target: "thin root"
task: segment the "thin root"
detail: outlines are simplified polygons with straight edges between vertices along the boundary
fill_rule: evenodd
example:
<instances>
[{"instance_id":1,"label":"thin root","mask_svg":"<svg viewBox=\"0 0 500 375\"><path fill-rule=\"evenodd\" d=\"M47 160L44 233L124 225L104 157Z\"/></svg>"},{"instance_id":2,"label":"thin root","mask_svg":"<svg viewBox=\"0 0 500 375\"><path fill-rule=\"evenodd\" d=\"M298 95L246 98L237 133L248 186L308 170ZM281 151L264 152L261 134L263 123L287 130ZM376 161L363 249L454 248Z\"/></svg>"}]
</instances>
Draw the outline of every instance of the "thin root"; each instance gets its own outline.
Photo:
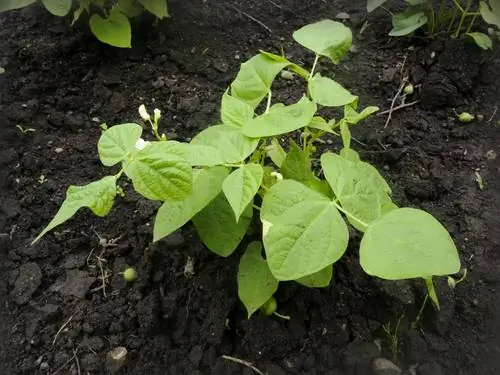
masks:
<instances>
[{"instance_id":1,"label":"thin root","mask_svg":"<svg viewBox=\"0 0 500 375\"><path fill-rule=\"evenodd\" d=\"M55 345L57 338L62 331L71 321L74 318L75 314L73 314L60 328L56 334L53 340L52 345L52 346Z\"/></svg>"},{"instance_id":2,"label":"thin root","mask_svg":"<svg viewBox=\"0 0 500 375\"><path fill-rule=\"evenodd\" d=\"M421 102L419 101L421 100L416 100L414 101L409 103L405 103L392 108L392 110L388 110L380 112L376 115L382 115L402 109L408 107L415 105Z\"/></svg>"},{"instance_id":3,"label":"thin root","mask_svg":"<svg viewBox=\"0 0 500 375\"><path fill-rule=\"evenodd\" d=\"M259 20L247 13L232 5L231 6L232 8L239 13L253 21L261 26L265 29L271 34L273 33L271 29L261 21Z\"/></svg>"},{"instance_id":4,"label":"thin root","mask_svg":"<svg viewBox=\"0 0 500 375\"><path fill-rule=\"evenodd\" d=\"M249 368L255 372L260 375L264 375L264 373L257 368L250 362L237 358L225 355L222 355L222 358L228 360L245 366Z\"/></svg>"}]
</instances>

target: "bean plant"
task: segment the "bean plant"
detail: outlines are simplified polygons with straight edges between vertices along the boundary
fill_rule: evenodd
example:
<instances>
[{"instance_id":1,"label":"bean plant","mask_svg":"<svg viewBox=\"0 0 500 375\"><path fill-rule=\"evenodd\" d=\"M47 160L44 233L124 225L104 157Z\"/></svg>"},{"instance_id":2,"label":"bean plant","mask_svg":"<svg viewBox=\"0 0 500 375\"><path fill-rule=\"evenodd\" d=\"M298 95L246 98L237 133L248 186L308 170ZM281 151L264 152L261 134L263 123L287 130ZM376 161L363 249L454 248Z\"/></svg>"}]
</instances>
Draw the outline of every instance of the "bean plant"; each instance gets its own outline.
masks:
<instances>
[{"instance_id":1,"label":"bean plant","mask_svg":"<svg viewBox=\"0 0 500 375\"><path fill-rule=\"evenodd\" d=\"M100 41L115 47L126 48L131 48L131 27L129 19L140 15L145 10L155 15L159 20L168 17L167 0L114 0L110 1L104 0L0 0L0 13L6 11L25 7L34 3L40 1L47 10L52 14L59 17L63 17L68 15L73 9L73 24L85 13L90 14L89 25L92 32Z\"/></svg>"},{"instance_id":2,"label":"bean plant","mask_svg":"<svg viewBox=\"0 0 500 375\"><path fill-rule=\"evenodd\" d=\"M411 34L416 30L425 27L428 37L434 37L438 35L448 34L455 38L465 35L473 40L482 49L492 49L492 39L487 35L483 33L473 31L474 24L479 15L488 24L500 29L500 0L487 0L479 2L479 8L477 8L474 1L470 0L453 0L450 7L445 0L440 0L436 6L436 0L405 0L407 6L403 12L392 15L392 23L393 27L389 34L391 36L403 36ZM367 9L369 13L385 4L388 0L367 0ZM492 29L490 34L495 38L498 34Z\"/></svg>"},{"instance_id":3,"label":"bean plant","mask_svg":"<svg viewBox=\"0 0 500 375\"><path fill-rule=\"evenodd\" d=\"M310 71L280 55L262 51L242 64L238 74L222 96L220 122L203 130L187 143L167 139L157 128L162 113L156 108L152 117L142 104L139 111L143 119L150 123L155 140L142 139L143 126L133 123L112 126L103 132L98 142L99 157L104 167L120 166L118 172L84 186L70 186L65 199L55 217L33 242L70 218L81 208L87 207L97 216L106 216L112 208L117 192L117 181L123 177L130 179L135 190L146 199L162 202L155 219L152 241L159 241L191 221L205 246L220 257L228 257L241 245L255 217L259 224L259 239L249 243L241 258L237 275L238 293L250 316L272 299L280 282L293 281L307 287L326 287L331 282L334 264L346 253L349 240L349 225L362 234L359 256L361 266L368 275L389 280L420 278L425 280L432 300L437 304L432 277L453 274L461 269L458 253L450 234L436 218L421 209L397 206L391 199L391 188L375 167L363 160L351 145L351 129L379 109L372 105L360 110L358 98L336 81L317 71L318 61L323 58L337 65L351 47L352 34L349 28L330 19L303 26L293 34L295 41L316 54ZM273 82L284 69L305 82L308 90L296 101L291 104L275 102L271 90ZM340 151L327 150L318 156L316 146L324 135L339 136L342 142ZM326 119L317 113L323 107L340 109L341 118ZM322 173L317 172L312 164L313 157L319 158Z\"/></svg>"}]
</instances>

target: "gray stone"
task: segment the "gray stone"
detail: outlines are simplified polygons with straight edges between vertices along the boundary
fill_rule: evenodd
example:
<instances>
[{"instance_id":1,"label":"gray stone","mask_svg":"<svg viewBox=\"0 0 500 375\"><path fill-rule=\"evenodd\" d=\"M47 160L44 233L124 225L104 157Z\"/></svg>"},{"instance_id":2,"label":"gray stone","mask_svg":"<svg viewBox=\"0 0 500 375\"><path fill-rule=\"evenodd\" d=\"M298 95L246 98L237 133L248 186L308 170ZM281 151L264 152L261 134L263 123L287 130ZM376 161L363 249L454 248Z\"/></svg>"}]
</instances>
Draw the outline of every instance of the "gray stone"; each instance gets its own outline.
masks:
<instances>
[{"instance_id":1,"label":"gray stone","mask_svg":"<svg viewBox=\"0 0 500 375\"><path fill-rule=\"evenodd\" d=\"M374 343L364 342L351 342L347 347L344 353L343 363L346 370L354 374L368 374L371 370L371 365L373 360L381 355L380 347Z\"/></svg>"},{"instance_id":2,"label":"gray stone","mask_svg":"<svg viewBox=\"0 0 500 375\"><path fill-rule=\"evenodd\" d=\"M7 198L2 201L0 205L0 208L8 219L11 219L15 217L19 214L21 210L21 206L17 200L11 198Z\"/></svg>"},{"instance_id":3,"label":"gray stone","mask_svg":"<svg viewBox=\"0 0 500 375\"><path fill-rule=\"evenodd\" d=\"M66 296L74 296L81 299L84 299L86 294L91 286L95 280L94 278L88 276L87 272L82 271L78 270L67 270L66 275L66 281L57 280L50 288L51 291L58 292Z\"/></svg>"},{"instance_id":4,"label":"gray stone","mask_svg":"<svg viewBox=\"0 0 500 375\"><path fill-rule=\"evenodd\" d=\"M106 368L110 374L114 374L118 372L125 362L127 354L127 349L124 347L116 347L108 352L106 356Z\"/></svg>"},{"instance_id":5,"label":"gray stone","mask_svg":"<svg viewBox=\"0 0 500 375\"><path fill-rule=\"evenodd\" d=\"M441 367L438 363L434 362L427 362L429 363L420 364L422 365L418 366L417 371L418 375L444 375L444 373Z\"/></svg>"},{"instance_id":6,"label":"gray stone","mask_svg":"<svg viewBox=\"0 0 500 375\"><path fill-rule=\"evenodd\" d=\"M196 345L198 346L193 347L189 355L189 359L192 364L197 367L199 364L203 355L203 347L200 345Z\"/></svg>"},{"instance_id":7,"label":"gray stone","mask_svg":"<svg viewBox=\"0 0 500 375\"><path fill-rule=\"evenodd\" d=\"M338 13L335 17L336 19L343 20L348 20L350 19L350 15L348 13L344 12L342 12Z\"/></svg>"},{"instance_id":8,"label":"gray stone","mask_svg":"<svg viewBox=\"0 0 500 375\"><path fill-rule=\"evenodd\" d=\"M14 288L12 292L12 295L17 304L22 304L28 302L31 297L40 285L42 280L42 273L40 267L35 263L26 263L19 268L17 278L14 284Z\"/></svg>"},{"instance_id":9,"label":"gray stone","mask_svg":"<svg viewBox=\"0 0 500 375\"><path fill-rule=\"evenodd\" d=\"M390 361L384 358L377 358L372 362L372 367L373 375L399 375L403 372L402 371L397 365Z\"/></svg>"},{"instance_id":10,"label":"gray stone","mask_svg":"<svg viewBox=\"0 0 500 375\"><path fill-rule=\"evenodd\" d=\"M389 297L396 300L403 305L411 305L415 304L415 295L414 290L410 281L404 280L390 281L375 279L376 283L383 293L384 293Z\"/></svg>"}]
</instances>

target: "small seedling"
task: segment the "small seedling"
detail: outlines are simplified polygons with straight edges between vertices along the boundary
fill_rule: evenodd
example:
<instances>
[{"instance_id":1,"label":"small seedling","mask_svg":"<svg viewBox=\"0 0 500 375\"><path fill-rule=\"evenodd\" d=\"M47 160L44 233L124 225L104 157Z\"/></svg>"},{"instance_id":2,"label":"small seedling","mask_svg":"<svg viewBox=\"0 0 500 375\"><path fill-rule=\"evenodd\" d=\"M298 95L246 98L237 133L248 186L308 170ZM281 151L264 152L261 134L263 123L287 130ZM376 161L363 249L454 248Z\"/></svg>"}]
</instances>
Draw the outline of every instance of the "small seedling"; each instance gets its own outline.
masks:
<instances>
[{"instance_id":1,"label":"small seedling","mask_svg":"<svg viewBox=\"0 0 500 375\"><path fill-rule=\"evenodd\" d=\"M350 238L349 226L360 232L362 238L359 251L361 268L370 275L389 280L423 278L433 301L438 305L432 277L454 274L461 268L455 244L442 224L430 214L422 210L397 206L392 200L390 186L374 166L364 161L351 146L351 129L376 112L378 107L359 108L359 98L334 80L316 71L319 59L326 59L336 65L351 48L352 31L341 22L324 20L304 27L293 33L294 40L315 54L311 68L307 69L278 55L263 51L242 64L239 73L221 98L220 122L203 130L188 143L168 140L157 128L162 113L156 109L152 117L141 104L139 115L150 124L155 140L144 140L142 125L131 123L112 126L101 134L97 147L101 163L107 167L120 166L119 171L83 186L69 186L65 200L54 218L33 242L37 241L49 231L68 220L81 208L87 207L98 216L106 216L112 208L117 194L117 180L126 176L140 195L147 199L161 202L153 227L153 241L159 241L191 221L205 246L220 257L228 257L239 247L256 215L260 223L260 240L250 243L241 258L237 274L238 294L250 317L265 304L264 312L278 315L272 299L281 281L294 281L305 287L324 288L330 284L334 265L346 252ZM307 87L302 97L295 103L273 102L272 84L284 69L305 81ZM337 153L329 150L318 155L320 139L326 135L338 136L343 148ZM317 113L323 107L340 109L341 116L325 119ZM313 168L313 158L319 161L321 168Z\"/></svg>"},{"instance_id":2,"label":"small seedling","mask_svg":"<svg viewBox=\"0 0 500 375\"><path fill-rule=\"evenodd\" d=\"M462 275L459 279L455 280L453 277L449 276L448 275L447 281L450 288L451 289L455 289L457 285L466 279L467 275L467 268L464 268L462 271Z\"/></svg>"},{"instance_id":3,"label":"small seedling","mask_svg":"<svg viewBox=\"0 0 500 375\"><path fill-rule=\"evenodd\" d=\"M463 112L459 114L457 114L457 116L459 121L463 123L468 123L472 122L475 118L475 116L467 112Z\"/></svg>"},{"instance_id":4,"label":"small seedling","mask_svg":"<svg viewBox=\"0 0 500 375\"><path fill-rule=\"evenodd\" d=\"M131 267L130 267L126 269L121 273L125 281L130 283L134 282L137 278L137 273L135 269Z\"/></svg>"},{"instance_id":5,"label":"small seedling","mask_svg":"<svg viewBox=\"0 0 500 375\"><path fill-rule=\"evenodd\" d=\"M16 124L16 128L18 128L20 132L24 135L27 135L25 134L36 132L36 129L32 128L25 128L22 126L18 124L17 126Z\"/></svg>"},{"instance_id":6,"label":"small seedling","mask_svg":"<svg viewBox=\"0 0 500 375\"><path fill-rule=\"evenodd\" d=\"M397 321L396 325L393 328L391 323L389 322L383 325L382 328L386 336L386 339L389 345L392 354L394 359L396 359L398 355L399 349L399 334L400 336L399 329L402 317L404 316L400 316Z\"/></svg>"}]
</instances>

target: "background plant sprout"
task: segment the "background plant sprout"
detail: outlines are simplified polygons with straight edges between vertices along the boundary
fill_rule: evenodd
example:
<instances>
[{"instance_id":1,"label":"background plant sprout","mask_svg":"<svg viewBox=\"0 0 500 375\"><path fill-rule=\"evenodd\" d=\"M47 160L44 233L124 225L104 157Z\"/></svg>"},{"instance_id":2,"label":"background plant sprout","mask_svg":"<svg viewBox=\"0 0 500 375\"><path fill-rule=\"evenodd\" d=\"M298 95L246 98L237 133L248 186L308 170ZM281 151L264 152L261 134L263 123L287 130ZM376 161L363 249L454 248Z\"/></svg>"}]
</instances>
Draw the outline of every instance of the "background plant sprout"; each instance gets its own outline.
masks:
<instances>
[{"instance_id":1,"label":"background plant sprout","mask_svg":"<svg viewBox=\"0 0 500 375\"><path fill-rule=\"evenodd\" d=\"M40 0L43 6L52 14L59 17L65 17L73 10L73 24L85 13L90 14L89 25L92 32L100 41L115 47L124 48L131 48L131 27L129 19L139 16L145 10L155 15L159 20L168 17L167 0L161 0L50 0ZM0 13L11 10L25 7L37 2L39 0L0 0ZM93 12L95 8L99 12Z\"/></svg>"},{"instance_id":2,"label":"background plant sprout","mask_svg":"<svg viewBox=\"0 0 500 375\"><path fill-rule=\"evenodd\" d=\"M327 287L332 279L333 266L347 250L350 225L362 234L359 252L361 266L368 275L389 280L420 278L425 280L431 300L439 307L432 277L458 273L460 262L455 244L442 224L427 212L414 208L400 208L391 200L391 189L381 174L351 147L351 128L378 110L376 106L358 110L359 99L337 82L316 71L321 58L337 65L352 45L352 32L340 22L325 20L305 26L293 33L294 40L316 54L311 70L307 70L282 56L263 51L242 64L236 77L221 98L221 122L202 130L188 143L167 140L157 129L160 112L156 110L152 121L144 106L140 106L141 117L150 124L157 140L149 141L142 139L143 127L132 123L111 126L102 133L98 143L99 158L106 167L121 165L120 171L84 186L70 186L65 199L55 217L33 242L70 218L81 208L87 207L98 216L105 216L112 208L117 192L117 180L124 175L131 180L135 190L145 198L162 202L155 219L153 241L161 240L191 220L208 250L227 258L240 246L256 213L260 219L261 240L250 242L240 261L237 278L239 298L246 307L249 319L259 309L269 314L268 304L282 282L296 282L307 287ZM296 103L273 103L272 84L284 69L306 80L307 90ZM339 135L343 144L339 153L327 151L320 155L322 174L314 173L311 161L318 139L327 134ZM339 107L344 110L341 118L326 119L316 114L319 107ZM297 131L302 133L300 145L292 140Z\"/></svg>"},{"instance_id":3,"label":"background plant sprout","mask_svg":"<svg viewBox=\"0 0 500 375\"><path fill-rule=\"evenodd\" d=\"M447 1L440 0L437 8L435 0L405 0L407 7L403 12L394 14L385 8L392 16L392 23L393 27L389 34L391 36L402 36L409 35L421 27L425 27L427 36L433 38L439 35L449 35L455 38L465 35L473 40L480 48L487 49L492 49L492 41L488 35L480 32L474 32L473 29L479 15L487 24L494 25L500 29L500 0L494 0L480 1L478 9L475 2L471 0L453 0L450 8ZM388 0L367 0L367 11L371 12L376 9L383 6Z\"/></svg>"}]
</instances>

